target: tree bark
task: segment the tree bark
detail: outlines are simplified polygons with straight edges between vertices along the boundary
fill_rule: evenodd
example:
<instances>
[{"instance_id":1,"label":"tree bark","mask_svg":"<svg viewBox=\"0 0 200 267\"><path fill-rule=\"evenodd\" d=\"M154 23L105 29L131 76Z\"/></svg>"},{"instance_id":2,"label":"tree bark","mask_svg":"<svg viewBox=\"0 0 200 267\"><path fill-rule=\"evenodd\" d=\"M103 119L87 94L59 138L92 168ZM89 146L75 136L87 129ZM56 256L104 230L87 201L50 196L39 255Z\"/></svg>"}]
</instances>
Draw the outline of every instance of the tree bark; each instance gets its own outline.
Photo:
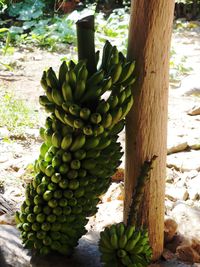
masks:
<instances>
[{"instance_id":1,"label":"tree bark","mask_svg":"<svg viewBox=\"0 0 200 267\"><path fill-rule=\"evenodd\" d=\"M148 227L151 245L153 250L153 260L157 260L161 255L163 248L164 222L164 202L165 186L167 143L168 93L169 54L174 10L174 0L132 0L128 48L128 59L132 60L136 60L136 74L137 80L133 87L134 105L127 117L126 134L126 157L125 180L125 196L124 221L127 222L129 212L132 200L132 195L137 182L137 177L139 176L141 167L146 160L150 160L155 154L157 157L154 168L151 170L150 179L145 187L144 196L140 207L138 221L139 225L144 225Z\"/></svg>"}]
</instances>

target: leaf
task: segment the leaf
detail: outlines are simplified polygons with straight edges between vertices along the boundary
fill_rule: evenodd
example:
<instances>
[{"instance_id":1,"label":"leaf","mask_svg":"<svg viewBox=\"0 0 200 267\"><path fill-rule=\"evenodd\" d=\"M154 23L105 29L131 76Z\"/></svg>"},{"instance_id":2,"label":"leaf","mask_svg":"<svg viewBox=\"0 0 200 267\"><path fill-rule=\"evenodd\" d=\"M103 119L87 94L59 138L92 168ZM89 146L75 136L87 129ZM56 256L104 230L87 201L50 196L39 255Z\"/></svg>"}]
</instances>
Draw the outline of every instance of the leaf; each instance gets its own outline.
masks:
<instances>
[{"instance_id":1,"label":"leaf","mask_svg":"<svg viewBox=\"0 0 200 267\"><path fill-rule=\"evenodd\" d=\"M1 28L0 30L0 34L6 32L10 31L9 30L8 28Z\"/></svg>"}]
</instances>

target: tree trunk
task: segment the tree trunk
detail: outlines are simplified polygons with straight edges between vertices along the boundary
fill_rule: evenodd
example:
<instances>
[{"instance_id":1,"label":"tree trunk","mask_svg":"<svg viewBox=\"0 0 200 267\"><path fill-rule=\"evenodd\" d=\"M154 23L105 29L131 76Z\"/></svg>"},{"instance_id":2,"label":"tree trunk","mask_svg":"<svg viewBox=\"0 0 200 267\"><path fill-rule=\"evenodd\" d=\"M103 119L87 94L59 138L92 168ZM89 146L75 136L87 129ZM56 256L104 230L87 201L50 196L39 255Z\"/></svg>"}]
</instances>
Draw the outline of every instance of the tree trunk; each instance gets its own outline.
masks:
<instances>
[{"instance_id":1,"label":"tree trunk","mask_svg":"<svg viewBox=\"0 0 200 267\"><path fill-rule=\"evenodd\" d=\"M139 225L144 225L148 227L151 245L153 250L153 260L157 260L160 257L163 250L164 212L165 177L166 173L167 131L168 91L169 53L174 9L174 0L132 0L128 48L128 59L136 59L136 73L137 81L133 87L134 105L127 117L126 136L126 150L125 195L124 220L126 223L132 199L132 195L140 173L140 169L145 160L150 160L155 155L158 157L155 162L154 167L150 175L150 180L145 188L144 196L139 213Z\"/></svg>"}]
</instances>

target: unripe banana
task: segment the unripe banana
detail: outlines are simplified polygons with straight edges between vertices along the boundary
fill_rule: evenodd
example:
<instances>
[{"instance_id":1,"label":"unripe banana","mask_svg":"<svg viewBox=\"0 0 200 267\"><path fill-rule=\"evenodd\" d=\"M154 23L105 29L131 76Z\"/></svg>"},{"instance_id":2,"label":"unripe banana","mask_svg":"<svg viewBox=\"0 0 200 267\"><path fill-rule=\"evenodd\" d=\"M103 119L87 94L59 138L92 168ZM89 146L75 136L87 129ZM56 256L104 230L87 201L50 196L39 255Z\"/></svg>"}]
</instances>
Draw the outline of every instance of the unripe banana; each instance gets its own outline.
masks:
<instances>
[{"instance_id":1,"label":"unripe banana","mask_svg":"<svg viewBox=\"0 0 200 267\"><path fill-rule=\"evenodd\" d=\"M103 99L99 102L99 103L96 109L96 112L102 114L104 114L108 112L110 107L109 103Z\"/></svg>"},{"instance_id":2,"label":"unripe banana","mask_svg":"<svg viewBox=\"0 0 200 267\"><path fill-rule=\"evenodd\" d=\"M76 119L75 119L73 124L74 128L79 129L84 127L84 123L83 120L82 120L78 118Z\"/></svg>"},{"instance_id":3,"label":"unripe banana","mask_svg":"<svg viewBox=\"0 0 200 267\"><path fill-rule=\"evenodd\" d=\"M63 61L61 65L60 64L59 73L59 77L58 75L59 83L59 84L61 88L63 84L66 80L66 74L68 71L68 69L66 61Z\"/></svg>"},{"instance_id":4,"label":"unripe banana","mask_svg":"<svg viewBox=\"0 0 200 267\"><path fill-rule=\"evenodd\" d=\"M70 114L74 116L79 117L80 111L81 109L79 105L75 104L69 106L69 110Z\"/></svg>"},{"instance_id":5,"label":"unripe banana","mask_svg":"<svg viewBox=\"0 0 200 267\"><path fill-rule=\"evenodd\" d=\"M86 83L88 88L93 87L102 81L104 77L104 72L101 68L100 70L94 73L87 81L87 83Z\"/></svg>"},{"instance_id":6,"label":"unripe banana","mask_svg":"<svg viewBox=\"0 0 200 267\"><path fill-rule=\"evenodd\" d=\"M120 77L118 82L120 82L121 83L126 81L132 74L135 68L135 62L127 62L123 67L122 73Z\"/></svg>"},{"instance_id":7,"label":"unripe banana","mask_svg":"<svg viewBox=\"0 0 200 267\"><path fill-rule=\"evenodd\" d=\"M64 118L65 114L61 109L55 108L55 112L54 110L55 114L55 116L63 123L65 124L65 122Z\"/></svg>"},{"instance_id":8,"label":"unripe banana","mask_svg":"<svg viewBox=\"0 0 200 267\"><path fill-rule=\"evenodd\" d=\"M112 244L113 249L117 249L118 247L118 239L117 234L115 234L113 233L110 238L111 246Z\"/></svg>"},{"instance_id":9,"label":"unripe banana","mask_svg":"<svg viewBox=\"0 0 200 267\"><path fill-rule=\"evenodd\" d=\"M80 99L81 99L82 95L83 96L86 89L86 85L84 80L78 80L76 86L74 94L74 98L76 101Z\"/></svg>"},{"instance_id":10,"label":"unripe banana","mask_svg":"<svg viewBox=\"0 0 200 267\"><path fill-rule=\"evenodd\" d=\"M100 113L92 113L90 117L90 121L94 124L98 124L102 121L102 117Z\"/></svg>"},{"instance_id":11,"label":"unripe banana","mask_svg":"<svg viewBox=\"0 0 200 267\"><path fill-rule=\"evenodd\" d=\"M109 113L107 113L103 119L102 122L103 127L105 128L109 128L112 124L113 119L111 114Z\"/></svg>"},{"instance_id":12,"label":"unripe banana","mask_svg":"<svg viewBox=\"0 0 200 267\"><path fill-rule=\"evenodd\" d=\"M65 101L73 101L73 98L72 91L71 87L68 82L65 81L62 85L62 94Z\"/></svg>"},{"instance_id":13,"label":"unripe banana","mask_svg":"<svg viewBox=\"0 0 200 267\"><path fill-rule=\"evenodd\" d=\"M89 136L92 135L93 135L93 129L91 125L87 125L83 127L83 132L84 134Z\"/></svg>"},{"instance_id":14,"label":"unripe banana","mask_svg":"<svg viewBox=\"0 0 200 267\"><path fill-rule=\"evenodd\" d=\"M112 126L113 126L120 121L121 117L122 117L123 111L121 107L119 108L117 109L119 110L115 110L111 113L112 117Z\"/></svg>"},{"instance_id":15,"label":"unripe banana","mask_svg":"<svg viewBox=\"0 0 200 267\"><path fill-rule=\"evenodd\" d=\"M67 150L70 146L72 144L73 138L72 140L72 135L70 134L68 134L64 136L61 143L61 147L63 150Z\"/></svg>"},{"instance_id":16,"label":"unripe banana","mask_svg":"<svg viewBox=\"0 0 200 267\"><path fill-rule=\"evenodd\" d=\"M93 149L97 147L100 141L100 138L98 137L89 137L85 139L87 140L86 141L84 145L84 149L88 150Z\"/></svg>"},{"instance_id":17,"label":"unripe banana","mask_svg":"<svg viewBox=\"0 0 200 267\"><path fill-rule=\"evenodd\" d=\"M112 82L113 84L117 83L119 79L122 72L122 64L120 63L115 64L113 67L112 67L110 71L110 75L112 78Z\"/></svg>"},{"instance_id":18,"label":"unripe banana","mask_svg":"<svg viewBox=\"0 0 200 267\"><path fill-rule=\"evenodd\" d=\"M120 133L124 128L125 124L125 120L122 120L120 121L116 124L113 126L109 132L110 135L116 135Z\"/></svg>"},{"instance_id":19,"label":"unripe banana","mask_svg":"<svg viewBox=\"0 0 200 267\"><path fill-rule=\"evenodd\" d=\"M115 108L118 104L119 101L117 95L113 95L111 94L108 100L108 102L110 105L110 110Z\"/></svg>"},{"instance_id":20,"label":"unripe banana","mask_svg":"<svg viewBox=\"0 0 200 267\"><path fill-rule=\"evenodd\" d=\"M71 151L73 152L78 150L80 149L84 146L86 142L86 138L85 135L81 134L79 134L79 135L75 137L74 142L73 140L72 144L70 148L70 152Z\"/></svg>"},{"instance_id":21,"label":"unripe banana","mask_svg":"<svg viewBox=\"0 0 200 267\"><path fill-rule=\"evenodd\" d=\"M62 106L62 104L64 101L64 100L60 92L56 89L52 88L52 98L55 104L59 106Z\"/></svg>"},{"instance_id":22,"label":"unripe banana","mask_svg":"<svg viewBox=\"0 0 200 267\"><path fill-rule=\"evenodd\" d=\"M86 81L88 76L88 71L85 64L79 69L77 76L77 81Z\"/></svg>"},{"instance_id":23,"label":"unripe banana","mask_svg":"<svg viewBox=\"0 0 200 267\"><path fill-rule=\"evenodd\" d=\"M90 116L91 112L89 108L82 108L80 111L80 112L79 116L84 120L88 120Z\"/></svg>"},{"instance_id":24,"label":"unripe banana","mask_svg":"<svg viewBox=\"0 0 200 267\"><path fill-rule=\"evenodd\" d=\"M112 46L109 41L106 41L104 46L103 49L102 60L101 69L102 69L106 70L107 62L109 58L111 50L112 50Z\"/></svg>"},{"instance_id":25,"label":"unripe banana","mask_svg":"<svg viewBox=\"0 0 200 267\"><path fill-rule=\"evenodd\" d=\"M46 76L47 85L53 89L54 89L58 90L59 86L59 83L55 73L52 68L51 66L47 71Z\"/></svg>"},{"instance_id":26,"label":"unripe banana","mask_svg":"<svg viewBox=\"0 0 200 267\"><path fill-rule=\"evenodd\" d=\"M49 100L46 95L42 95L40 96L39 97L39 101L40 105L45 106L46 104L49 105L47 104L52 104Z\"/></svg>"},{"instance_id":27,"label":"unripe banana","mask_svg":"<svg viewBox=\"0 0 200 267\"><path fill-rule=\"evenodd\" d=\"M65 114L64 117L65 124L66 124L71 127L74 128L74 120L77 118L69 114Z\"/></svg>"},{"instance_id":28,"label":"unripe banana","mask_svg":"<svg viewBox=\"0 0 200 267\"><path fill-rule=\"evenodd\" d=\"M120 236L119 241L119 248L123 249L126 245L127 243L127 238L125 234L124 234Z\"/></svg>"},{"instance_id":29,"label":"unripe banana","mask_svg":"<svg viewBox=\"0 0 200 267\"><path fill-rule=\"evenodd\" d=\"M125 234L127 238L128 241L132 236L135 230L135 226L133 225L129 225L131 226L128 226L125 232Z\"/></svg>"},{"instance_id":30,"label":"unripe banana","mask_svg":"<svg viewBox=\"0 0 200 267\"><path fill-rule=\"evenodd\" d=\"M126 116L130 110L133 104L134 100L133 101L133 96L132 95L123 103L122 112L121 119L126 117Z\"/></svg>"}]
</instances>

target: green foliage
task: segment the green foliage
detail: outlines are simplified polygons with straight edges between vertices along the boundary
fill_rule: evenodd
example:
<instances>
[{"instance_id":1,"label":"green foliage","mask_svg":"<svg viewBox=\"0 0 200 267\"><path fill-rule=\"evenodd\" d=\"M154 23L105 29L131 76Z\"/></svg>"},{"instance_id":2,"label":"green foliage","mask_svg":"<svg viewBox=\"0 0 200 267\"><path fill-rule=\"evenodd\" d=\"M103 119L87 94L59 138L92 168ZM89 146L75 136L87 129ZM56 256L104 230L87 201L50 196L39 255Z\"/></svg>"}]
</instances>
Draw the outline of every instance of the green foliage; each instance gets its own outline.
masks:
<instances>
[{"instance_id":1,"label":"green foliage","mask_svg":"<svg viewBox=\"0 0 200 267\"><path fill-rule=\"evenodd\" d=\"M22 134L25 128L26 127L33 128L37 123L38 125L38 118L37 114L33 113L33 110L31 106L26 105L24 101L16 98L13 94L7 92L6 91L4 95L0 95L0 127L7 127L8 130L18 134L18 133Z\"/></svg>"},{"instance_id":2,"label":"green foliage","mask_svg":"<svg viewBox=\"0 0 200 267\"><path fill-rule=\"evenodd\" d=\"M15 3L10 6L8 12L11 17L17 17L18 20L26 21L27 20L36 19L43 15L43 9L45 6L44 2L40 0L24 0L23 2Z\"/></svg>"}]
</instances>

